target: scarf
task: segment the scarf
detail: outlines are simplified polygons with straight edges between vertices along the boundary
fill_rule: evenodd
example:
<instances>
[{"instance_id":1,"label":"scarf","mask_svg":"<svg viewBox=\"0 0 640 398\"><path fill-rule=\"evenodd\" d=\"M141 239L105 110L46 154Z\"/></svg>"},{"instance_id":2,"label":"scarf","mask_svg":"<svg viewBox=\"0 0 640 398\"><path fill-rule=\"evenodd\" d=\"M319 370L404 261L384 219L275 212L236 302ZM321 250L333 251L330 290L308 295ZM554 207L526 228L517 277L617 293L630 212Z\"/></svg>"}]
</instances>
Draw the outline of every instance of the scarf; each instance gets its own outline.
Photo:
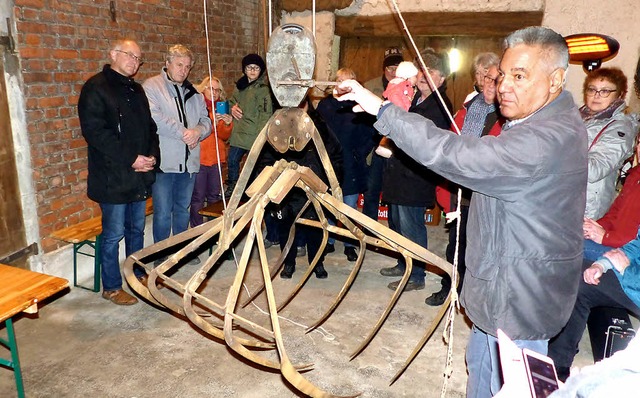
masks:
<instances>
[{"instance_id":1,"label":"scarf","mask_svg":"<svg viewBox=\"0 0 640 398\"><path fill-rule=\"evenodd\" d=\"M484 95L480 92L470 104L464 119L464 123L461 131L461 135L469 135L479 137L481 136L484 128L486 119L488 115L496 111L495 103L487 104L484 99Z\"/></svg>"},{"instance_id":2,"label":"scarf","mask_svg":"<svg viewBox=\"0 0 640 398\"><path fill-rule=\"evenodd\" d=\"M579 110L581 115L584 122L594 119L598 120L603 119L607 119L611 118L613 114L618 107L624 103L624 101L622 98L618 98L611 103L607 108L603 110L598 112L594 112L589 109L585 104Z\"/></svg>"}]
</instances>

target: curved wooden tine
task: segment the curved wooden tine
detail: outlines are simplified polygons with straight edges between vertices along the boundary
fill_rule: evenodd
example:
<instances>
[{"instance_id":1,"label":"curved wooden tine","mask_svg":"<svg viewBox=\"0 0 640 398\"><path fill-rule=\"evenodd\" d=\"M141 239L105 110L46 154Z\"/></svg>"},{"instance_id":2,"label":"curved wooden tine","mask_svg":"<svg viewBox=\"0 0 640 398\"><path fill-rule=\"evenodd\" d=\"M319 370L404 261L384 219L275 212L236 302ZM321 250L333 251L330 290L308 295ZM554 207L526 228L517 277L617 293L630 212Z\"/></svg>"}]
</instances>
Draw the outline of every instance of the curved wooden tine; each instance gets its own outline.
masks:
<instances>
[{"instance_id":1,"label":"curved wooden tine","mask_svg":"<svg viewBox=\"0 0 640 398\"><path fill-rule=\"evenodd\" d=\"M349 359L352 360L362 352L375 336L387 318L390 312L395 305L407 282L409 279L413 265L412 263L413 259L404 253L403 255L406 265L405 272L392 296L391 300L378 320L374 327L369 334L357 349L356 349Z\"/></svg>"},{"instance_id":2,"label":"curved wooden tine","mask_svg":"<svg viewBox=\"0 0 640 398\"><path fill-rule=\"evenodd\" d=\"M264 211L264 207L268 204L268 197L262 195L261 206L256 208L253 219L251 223L234 281L228 293L225 308L224 327L223 332L225 341L230 348L245 358L253 362L269 368L280 369L280 363L269 360L248 350L233 333L233 327L234 313L243 280L246 274L247 266L251 256L254 242L257 243L259 251L266 252L262 238L261 225ZM188 299L185 294L185 304ZM264 261L261 254L261 262ZM263 258L266 260L266 253ZM273 296L272 289L270 294Z\"/></svg>"},{"instance_id":3,"label":"curved wooden tine","mask_svg":"<svg viewBox=\"0 0 640 398\"><path fill-rule=\"evenodd\" d=\"M270 279L273 280L273 279L281 268L286 257L286 256L293 246L295 238L295 223L301 216L308 207L310 202L308 200L297 215L291 228L285 246L272 266L270 266ZM257 297L258 297L265 287L264 282L262 282L253 293L249 293L249 296L239 305L243 308L253 301Z\"/></svg>"},{"instance_id":4,"label":"curved wooden tine","mask_svg":"<svg viewBox=\"0 0 640 398\"><path fill-rule=\"evenodd\" d=\"M277 312L281 311L292 299L299 291L309 278L319 260L324 256L324 248L328 239L328 233L326 229L328 222L320 206L316 200L310 198L306 203L312 202L320 220L320 221L324 227L322 240L318 251L310 264L294 288L289 293L276 309ZM293 222L295 223L299 217Z\"/></svg>"},{"instance_id":5,"label":"curved wooden tine","mask_svg":"<svg viewBox=\"0 0 640 398\"><path fill-rule=\"evenodd\" d=\"M360 269L364 259L364 254L366 251L366 245L364 240L360 240L359 253L356 262L347 279L336 297L330 307L319 319L306 329L305 333L309 333L326 321L326 320L333 312L341 302L352 285Z\"/></svg>"},{"instance_id":6,"label":"curved wooden tine","mask_svg":"<svg viewBox=\"0 0 640 398\"><path fill-rule=\"evenodd\" d=\"M445 301L438 312L436 316L433 320L416 346L401 368L394 376L391 380L389 385L392 385L404 372L412 362L424 346L428 340L433 334L435 330L445 315L450 305L452 292L450 291Z\"/></svg>"}]
</instances>

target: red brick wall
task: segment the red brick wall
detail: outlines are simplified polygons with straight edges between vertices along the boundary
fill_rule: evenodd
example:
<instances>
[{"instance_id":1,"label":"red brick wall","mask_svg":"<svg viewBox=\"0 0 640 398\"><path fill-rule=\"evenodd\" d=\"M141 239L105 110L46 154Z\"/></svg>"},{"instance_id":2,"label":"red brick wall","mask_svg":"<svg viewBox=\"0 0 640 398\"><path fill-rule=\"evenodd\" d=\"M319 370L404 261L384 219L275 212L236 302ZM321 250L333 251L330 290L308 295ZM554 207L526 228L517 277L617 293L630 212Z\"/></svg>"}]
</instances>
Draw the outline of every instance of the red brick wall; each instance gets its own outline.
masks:
<instances>
[{"instance_id":1,"label":"red brick wall","mask_svg":"<svg viewBox=\"0 0 640 398\"><path fill-rule=\"evenodd\" d=\"M108 63L108 47L115 39L132 38L140 44L145 62L135 79L141 81L160 72L167 47L177 43L186 45L196 54L196 64L190 76L191 82L200 82L207 72L207 60L203 0L115 0L117 21L113 23L109 10L110 1L80 0L15 0L14 13L17 25L17 46L20 58L26 104L26 114L31 151L42 249L49 252L62 244L50 237L51 232L99 214L97 206L86 197L87 157L86 144L81 134L77 113L77 101L84 81L101 70L103 64ZM259 0L207 0L207 9L213 74L221 78L230 93L234 82L241 74L240 60L248 52L258 52L264 55L264 31L262 25L263 11Z\"/></svg>"}]
</instances>

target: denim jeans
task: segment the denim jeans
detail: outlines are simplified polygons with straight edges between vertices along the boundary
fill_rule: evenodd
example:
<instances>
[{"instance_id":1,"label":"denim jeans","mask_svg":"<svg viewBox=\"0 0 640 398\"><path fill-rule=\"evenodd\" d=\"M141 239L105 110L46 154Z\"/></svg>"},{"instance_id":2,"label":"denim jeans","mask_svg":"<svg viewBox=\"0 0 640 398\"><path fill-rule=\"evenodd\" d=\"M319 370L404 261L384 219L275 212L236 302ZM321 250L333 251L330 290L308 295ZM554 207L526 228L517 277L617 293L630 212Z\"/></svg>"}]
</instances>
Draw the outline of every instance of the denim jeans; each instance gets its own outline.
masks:
<instances>
[{"instance_id":1,"label":"denim jeans","mask_svg":"<svg viewBox=\"0 0 640 398\"><path fill-rule=\"evenodd\" d=\"M588 260L589 261L594 262L606 252L615 249L612 247L606 246L595 242L589 239L585 239L584 242L583 256L584 260Z\"/></svg>"},{"instance_id":2,"label":"denim jeans","mask_svg":"<svg viewBox=\"0 0 640 398\"><path fill-rule=\"evenodd\" d=\"M380 196L382 189L382 178L386 159L373 152L372 161L368 171L367 190L363 196L364 201L363 206L363 214L375 220L378 220L378 216Z\"/></svg>"},{"instance_id":3,"label":"denim jeans","mask_svg":"<svg viewBox=\"0 0 640 398\"><path fill-rule=\"evenodd\" d=\"M501 369L499 355L497 338L486 333L473 325L466 351L466 359L468 375L466 398L489 398L498 393L502 385L501 376ZM526 348L544 355L547 354L548 340L513 340L516 345L520 348Z\"/></svg>"},{"instance_id":4,"label":"denim jeans","mask_svg":"<svg viewBox=\"0 0 640 398\"><path fill-rule=\"evenodd\" d=\"M427 249L427 230L425 224L424 216L426 209L425 207L404 206L402 205L390 204L388 220L390 228L401 235ZM419 261L414 261L410 278L410 281L422 284L424 282L425 272L424 263ZM403 270L407 267L404 258L400 257L396 266Z\"/></svg>"},{"instance_id":5,"label":"denim jeans","mask_svg":"<svg viewBox=\"0 0 640 398\"><path fill-rule=\"evenodd\" d=\"M591 310L596 307L613 307L624 308L636 315L640 315L640 310L625 293L620 284L617 276L612 270L601 275L599 285L586 284L583 279L580 283L577 299L570 317L562 331L549 342L549 355L554 361L556 367L571 367L574 357L577 352L579 343L583 335Z\"/></svg>"},{"instance_id":6,"label":"denim jeans","mask_svg":"<svg viewBox=\"0 0 640 398\"><path fill-rule=\"evenodd\" d=\"M358 208L357 207L357 202L359 194L353 194L349 195L344 195L343 198L343 202L350 207L354 209ZM353 241L345 241L344 244L345 248L350 247L355 247L355 245L351 242Z\"/></svg>"},{"instance_id":7,"label":"denim jeans","mask_svg":"<svg viewBox=\"0 0 640 398\"><path fill-rule=\"evenodd\" d=\"M228 175L227 180L234 183L238 181L240 173L240 164L243 157L248 151L248 150L237 147L231 146L228 151L227 158Z\"/></svg>"},{"instance_id":8,"label":"denim jeans","mask_svg":"<svg viewBox=\"0 0 640 398\"><path fill-rule=\"evenodd\" d=\"M169 238L171 234L176 235L187 230L189 222L189 207L195 182L195 173L188 173L157 173L155 182L152 187L154 212L153 215L153 236L156 243Z\"/></svg>"},{"instance_id":9,"label":"denim jeans","mask_svg":"<svg viewBox=\"0 0 640 398\"><path fill-rule=\"evenodd\" d=\"M125 243L125 252L127 257L143 248L144 244L145 211L146 200L122 204L115 204L99 203L102 213L102 228L100 252L101 260L101 277L104 291L112 291L122 289L122 279L119 260L119 243L124 237ZM144 271L137 267L133 271L138 276L144 275Z\"/></svg>"},{"instance_id":10,"label":"denim jeans","mask_svg":"<svg viewBox=\"0 0 640 398\"><path fill-rule=\"evenodd\" d=\"M200 165L200 169L195 178L195 182L191 199L190 208L190 225L194 227L203 223L203 216L198 213L204 206L205 201L209 204L211 204L221 200L220 169L218 163L211 166L206 166Z\"/></svg>"}]
</instances>

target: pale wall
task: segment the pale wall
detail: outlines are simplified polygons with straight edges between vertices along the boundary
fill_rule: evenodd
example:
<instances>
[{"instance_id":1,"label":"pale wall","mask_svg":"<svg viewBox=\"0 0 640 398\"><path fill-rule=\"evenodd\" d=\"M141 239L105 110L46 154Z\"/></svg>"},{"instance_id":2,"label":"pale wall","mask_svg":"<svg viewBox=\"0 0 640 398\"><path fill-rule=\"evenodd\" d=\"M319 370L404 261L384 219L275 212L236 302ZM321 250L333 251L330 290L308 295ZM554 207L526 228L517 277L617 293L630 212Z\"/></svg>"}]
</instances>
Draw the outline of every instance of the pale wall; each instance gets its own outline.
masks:
<instances>
[{"instance_id":1,"label":"pale wall","mask_svg":"<svg viewBox=\"0 0 640 398\"><path fill-rule=\"evenodd\" d=\"M563 35L578 33L600 33L612 36L618 40L621 46L619 54L611 60L603 63L603 66L616 66L621 68L629 78L629 93L627 97L633 110L640 113L640 101L635 97L633 89L633 78L640 50L640 33L635 28L640 21L640 8L637 0L578 0L569 2L565 0L525 0L521 1L501 0L397 0L401 12L432 11L533 11L544 9L543 25L551 28ZM317 22L318 52L318 67L315 73L318 79L328 78L335 65L331 65L331 52L335 22L331 12L318 13L316 18L326 22ZM392 2L388 0L354 0L350 7L335 12L339 15L371 15L388 14L394 12ZM577 103L582 104L581 88L585 75L580 65L571 65L567 81L567 89L572 92ZM310 12L283 14L282 22L295 22L310 27L311 21Z\"/></svg>"}]
</instances>

